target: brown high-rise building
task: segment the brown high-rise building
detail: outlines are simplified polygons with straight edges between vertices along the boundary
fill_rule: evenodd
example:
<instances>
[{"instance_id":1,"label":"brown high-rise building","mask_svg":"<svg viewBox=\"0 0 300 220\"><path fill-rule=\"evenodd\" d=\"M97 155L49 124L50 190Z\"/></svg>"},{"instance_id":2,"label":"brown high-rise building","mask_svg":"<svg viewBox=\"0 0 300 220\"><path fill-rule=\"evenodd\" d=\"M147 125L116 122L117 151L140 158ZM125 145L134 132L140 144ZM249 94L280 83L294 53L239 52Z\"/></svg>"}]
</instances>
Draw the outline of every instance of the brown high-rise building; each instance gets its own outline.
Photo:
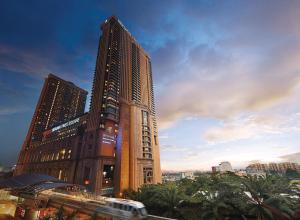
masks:
<instances>
[{"instance_id":1,"label":"brown high-rise building","mask_svg":"<svg viewBox=\"0 0 300 220\"><path fill-rule=\"evenodd\" d=\"M68 121L63 118L64 123L56 124L59 120L56 115L61 115L59 111L62 107L66 107L69 103L64 104L60 107L55 105L52 96L47 101L43 102L45 98L40 98L38 107L44 103L53 112L54 107L58 112L51 117L47 113L47 120L40 126L35 147L27 149L25 153L20 154L19 163L21 168L21 173L27 172L44 173L57 177L66 181L84 185L90 190L99 194L114 194L121 197L123 191L127 189L137 190L141 185L161 182L161 175L159 149L157 127L155 113L151 60L149 56L136 41L128 31L116 17L111 17L102 24L102 34L99 44L89 113ZM39 121L36 112L25 143L31 143L34 128ZM56 97L60 87L53 85L54 97ZM44 86L41 97L45 96Z\"/></svg>"},{"instance_id":2,"label":"brown high-rise building","mask_svg":"<svg viewBox=\"0 0 300 220\"><path fill-rule=\"evenodd\" d=\"M88 92L76 86L72 83L64 80L52 74L49 74L45 81L33 116L27 135L23 144L22 149L20 155L28 149L38 145L41 143L43 136L43 132L54 126L69 120L83 114L84 112L87 94ZM19 159L18 163L22 162Z\"/></svg>"},{"instance_id":3,"label":"brown high-rise building","mask_svg":"<svg viewBox=\"0 0 300 220\"><path fill-rule=\"evenodd\" d=\"M88 92L76 86L72 83L64 80L50 73L45 80L43 88L36 107L26 139L24 143L25 147L27 147L35 142L41 141L42 137L42 132L58 124L66 121L76 117L83 114L84 112L87 94Z\"/></svg>"},{"instance_id":4,"label":"brown high-rise building","mask_svg":"<svg viewBox=\"0 0 300 220\"><path fill-rule=\"evenodd\" d=\"M113 186L115 194L120 194L123 190L131 188L135 190L143 184L161 182L161 175L159 149L155 113L151 61L150 57L136 41L134 38L116 17L111 17L102 24L102 34L99 44L92 93L89 119L87 124L85 149L88 145L94 148L86 152L80 164L81 168L85 172L82 177L92 179L90 188L97 192ZM114 170L113 181L111 184L109 175L110 169Z\"/></svg>"}]
</instances>

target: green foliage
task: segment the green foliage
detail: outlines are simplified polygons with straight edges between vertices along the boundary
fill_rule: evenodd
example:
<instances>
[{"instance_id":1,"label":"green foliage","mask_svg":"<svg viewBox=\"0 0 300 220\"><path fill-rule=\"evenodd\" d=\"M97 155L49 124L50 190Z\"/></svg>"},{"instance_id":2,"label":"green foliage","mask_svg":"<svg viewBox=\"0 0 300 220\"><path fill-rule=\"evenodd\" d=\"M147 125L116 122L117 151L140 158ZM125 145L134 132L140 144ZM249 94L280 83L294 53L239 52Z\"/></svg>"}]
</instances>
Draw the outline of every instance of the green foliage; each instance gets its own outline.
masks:
<instances>
[{"instance_id":1,"label":"green foliage","mask_svg":"<svg viewBox=\"0 0 300 220\"><path fill-rule=\"evenodd\" d=\"M64 209L62 205L55 214L54 219L57 220L64 220Z\"/></svg>"},{"instance_id":2,"label":"green foliage","mask_svg":"<svg viewBox=\"0 0 300 220\"><path fill-rule=\"evenodd\" d=\"M184 194L180 191L175 183L170 183L166 184L150 185L145 185L136 192L130 191L124 192L125 198L130 198L138 201L142 201L145 205L150 213L167 217L179 217L180 215L179 210L178 212L177 207L184 198Z\"/></svg>"},{"instance_id":3,"label":"green foliage","mask_svg":"<svg viewBox=\"0 0 300 220\"><path fill-rule=\"evenodd\" d=\"M224 174L202 174L193 180L183 179L177 182L154 185L145 185L137 191L128 191L124 193L125 197L140 201L144 203L149 213L151 214L174 218L194 220L199 219L259 219L263 220L272 219L291 219L300 214L299 188L290 183L288 178L276 175L268 175L265 177L239 177L232 173Z\"/></svg>"},{"instance_id":4,"label":"green foliage","mask_svg":"<svg viewBox=\"0 0 300 220\"><path fill-rule=\"evenodd\" d=\"M292 178L300 178L300 173L299 173L296 171L292 169L288 168L286 171L285 175L287 176L285 177Z\"/></svg>"}]
</instances>

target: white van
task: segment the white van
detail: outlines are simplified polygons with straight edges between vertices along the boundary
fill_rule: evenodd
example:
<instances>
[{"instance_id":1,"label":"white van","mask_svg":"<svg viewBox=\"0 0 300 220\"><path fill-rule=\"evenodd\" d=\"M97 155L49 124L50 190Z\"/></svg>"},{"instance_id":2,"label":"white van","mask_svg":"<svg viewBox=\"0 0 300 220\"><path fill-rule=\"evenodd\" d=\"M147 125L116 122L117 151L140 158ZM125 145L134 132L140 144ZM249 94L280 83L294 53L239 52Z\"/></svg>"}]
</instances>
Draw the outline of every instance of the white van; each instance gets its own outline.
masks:
<instances>
[{"instance_id":1,"label":"white van","mask_svg":"<svg viewBox=\"0 0 300 220\"><path fill-rule=\"evenodd\" d=\"M106 207L112 215L116 216L119 219L147 219L148 214L143 203L131 200L114 198L107 198L106 201Z\"/></svg>"}]
</instances>

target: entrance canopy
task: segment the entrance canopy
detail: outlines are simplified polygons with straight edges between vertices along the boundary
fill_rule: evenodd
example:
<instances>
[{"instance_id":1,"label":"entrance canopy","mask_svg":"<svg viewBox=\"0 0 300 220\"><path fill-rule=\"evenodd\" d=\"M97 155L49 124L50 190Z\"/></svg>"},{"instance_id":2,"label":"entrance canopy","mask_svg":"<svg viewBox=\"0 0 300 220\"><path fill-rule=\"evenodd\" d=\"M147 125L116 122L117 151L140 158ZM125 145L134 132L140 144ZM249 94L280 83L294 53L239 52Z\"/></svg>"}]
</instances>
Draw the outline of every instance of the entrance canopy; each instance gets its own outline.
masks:
<instances>
[{"instance_id":1,"label":"entrance canopy","mask_svg":"<svg viewBox=\"0 0 300 220\"><path fill-rule=\"evenodd\" d=\"M15 176L8 179L7 179L0 181L0 189L4 189L12 191L19 193L24 193L35 194L46 190L69 186L76 186L73 184L64 182L54 177L46 175L40 174L23 174L21 175Z\"/></svg>"}]
</instances>

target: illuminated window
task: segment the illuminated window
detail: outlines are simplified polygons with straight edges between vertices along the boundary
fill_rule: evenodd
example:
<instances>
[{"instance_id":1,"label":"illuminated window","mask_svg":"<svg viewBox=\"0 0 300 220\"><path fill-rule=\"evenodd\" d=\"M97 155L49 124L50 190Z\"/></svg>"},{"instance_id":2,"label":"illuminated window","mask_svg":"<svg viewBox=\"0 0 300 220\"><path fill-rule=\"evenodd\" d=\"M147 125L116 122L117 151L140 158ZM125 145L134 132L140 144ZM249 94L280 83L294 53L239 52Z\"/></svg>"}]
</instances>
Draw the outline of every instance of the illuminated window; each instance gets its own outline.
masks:
<instances>
[{"instance_id":1,"label":"illuminated window","mask_svg":"<svg viewBox=\"0 0 300 220\"><path fill-rule=\"evenodd\" d=\"M104 165L103 168L103 174L102 172L103 176L102 181L103 185L108 185L113 183L114 173L114 165Z\"/></svg>"},{"instance_id":2,"label":"illuminated window","mask_svg":"<svg viewBox=\"0 0 300 220\"><path fill-rule=\"evenodd\" d=\"M60 168L58 178L60 181L62 178L62 170Z\"/></svg>"},{"instance_id":3,"label":"illuminated window","mask_svg":"<svg viewBox=\"0 0 300 220\"><path fill-rule=\"evenodd\" d=\"M84 171L83 180L84 184L87 185L89 184L90 176L90 168L88 167L84 167Z\"/></svg>"},{"instance_id":4,"label":"illuminated window","mask_svg":"<svg viewBox=\"0 0 300 220\"><path fill-rule=\"evenodd\" d=\"M144 111L142 111L142 133L143 151L143 155L142 153L143 158L150 159L152 158L151 149L151 134L149 126L148 127L149 121L149 117L148 112Z\"/></svg>"},{"instance_id":5,"label":"illuminated window","mask_svg":"<svg viewBox=\"0 0 300 220\"><path fill-rule=\"evenodd\" d=\"M61 159L65 159L65 152L66 152L64 148L61 152Z\"/></svg>"},{"instance_id":6,"label":"illuminated window","mask_svg":"<svg viewBox=\"0 0 300 220\"><path fill-rule=\"evenodd\" d=\"M153 169L150 167L145 167L143 168L144 184L148 184L153 182Z\"/></svg>"}]
</instances>

